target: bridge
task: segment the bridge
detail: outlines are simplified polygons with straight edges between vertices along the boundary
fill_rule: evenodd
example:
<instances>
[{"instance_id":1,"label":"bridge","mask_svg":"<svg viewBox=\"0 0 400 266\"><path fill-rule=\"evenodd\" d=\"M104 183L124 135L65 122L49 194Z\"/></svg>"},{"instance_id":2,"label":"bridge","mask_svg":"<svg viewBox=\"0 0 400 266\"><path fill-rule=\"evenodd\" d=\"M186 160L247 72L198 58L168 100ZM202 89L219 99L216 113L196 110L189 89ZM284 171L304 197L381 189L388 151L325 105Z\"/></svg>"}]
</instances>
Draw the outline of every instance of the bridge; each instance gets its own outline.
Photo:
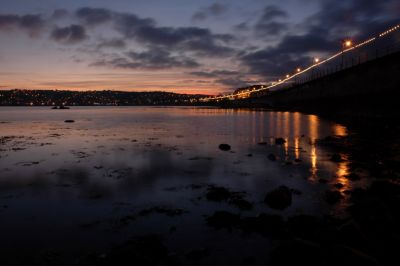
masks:
<instances>
[{"instance_id":1,"label":"bridge","mask_svg":"<svg viewBox=\"0 0 400 266\"><path fill-rule=\"evenodd\" d=\"M282 78L261 87L254 87L231 94L209 97L201 99L203 103L212 105L257 107L258 106L296 110L320 110L340 112L356 110L365 114L373 112L378 113L385 109L397 107L400 88L400 35L400 24L364 41L354 44L349 40L344 41L342 50L326 58L314 58L310 65L298 68L292 73L286 74Z\"/></svg>"}]
</instances>

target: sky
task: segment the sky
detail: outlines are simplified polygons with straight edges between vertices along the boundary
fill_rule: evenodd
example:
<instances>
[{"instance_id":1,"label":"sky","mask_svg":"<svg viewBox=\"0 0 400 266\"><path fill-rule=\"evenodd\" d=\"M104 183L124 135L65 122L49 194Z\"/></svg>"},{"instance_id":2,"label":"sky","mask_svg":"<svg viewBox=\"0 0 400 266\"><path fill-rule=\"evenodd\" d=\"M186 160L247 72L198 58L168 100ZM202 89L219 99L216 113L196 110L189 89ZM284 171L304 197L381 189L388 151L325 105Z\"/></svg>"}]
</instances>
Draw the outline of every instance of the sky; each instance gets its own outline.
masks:
<instances>
[{"instance_id":1,"label":"sky","mask_svg":"<svg viewBox=\"0 0 400 266\"><path fill-rule=\"evenodd\" d=\"M232 91L240 87L256 84L265 84L301 66L308 65L314 57L324 57L341 49L341 41L346 38L361 41L398 23L400 16L400 1L396 0L246 0L204 0L200 1L182 0L35 0L0 0L0 89L55 89L86 90L164 91L215 95Z\"/></svg>"}]
</instances>

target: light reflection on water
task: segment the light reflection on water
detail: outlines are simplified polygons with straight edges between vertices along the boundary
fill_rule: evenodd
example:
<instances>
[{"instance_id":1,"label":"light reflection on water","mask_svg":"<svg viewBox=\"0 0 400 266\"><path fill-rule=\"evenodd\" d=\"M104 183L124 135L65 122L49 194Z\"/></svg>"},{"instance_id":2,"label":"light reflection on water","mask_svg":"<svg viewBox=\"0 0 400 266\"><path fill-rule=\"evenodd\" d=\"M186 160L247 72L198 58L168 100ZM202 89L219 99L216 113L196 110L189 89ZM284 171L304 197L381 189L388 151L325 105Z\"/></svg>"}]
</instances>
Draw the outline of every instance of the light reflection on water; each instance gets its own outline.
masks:
<instances>
[{"instance_id":1,"label":"light reflection on water","mask_svg":"<svg viewBox=\"0 0 400 266\"><path fill-rule=\"evenodd\" d=\"M7 210L0 212L0 235L16 246L28 236L35 238L42 237L44 247L51 237L45 237L47 228L51 228L60 236L70 234L83 239L82 246L102 237L89 234L82 236L82 232L70 231L74 226L94 220L109 220L111 213L126 213L161 204L190 210L190 214L180 218L135 223L135 230L141 232L163 229L178 221L182 226L182 234L189 232L201 244L212 233L204 229L203 215L210 215L214 210L229 207L212 204L196 198L204 196L204 191L194 191L180 188L193 184L219 184L234 190L247 192L249 200L256 204L253 213L266 212L277 213L261 203L267 192L281 185L285 185L302 191L304 196L296 196L292 206L280 214L290 215L302 212L313 214L321 214L329 208L321 199L329 186L318 183L320 178L328 178L331 184L342 183L341 193L353 186L344 176L348 174L348 162L336 163L330 161L330 152L316 145L316 139L334 135L345 136L348 130L343 126L323 120L314 115L284 112L268 112L206 108L110 107L77 107L70 110L50 110L46 108L0 108L0 136L3 140L0 144L0 203L8 206ZM16 236L15 232L27 226L20 217L37 217L39 214L41 223L31 222L25 234ZM223 152L218 149L220 142L232 145L232 152ZM274 140L279 137L285 138L286 142L283 146L274 145ZM116 202L125 203L130 207L116 210L113 206ZM271 153L277 155L278 161L272 162L266 157ZM68 124L63 122L67 119L73 119L76 123ZM11 224L14 230L7 230ZM119 237L107 235L111 239ZM5 136L13 137L6 141ZM178 245L186 246L184 241ZM268 145L260 145L264 141Z\"/></svg>"}]
</instances>

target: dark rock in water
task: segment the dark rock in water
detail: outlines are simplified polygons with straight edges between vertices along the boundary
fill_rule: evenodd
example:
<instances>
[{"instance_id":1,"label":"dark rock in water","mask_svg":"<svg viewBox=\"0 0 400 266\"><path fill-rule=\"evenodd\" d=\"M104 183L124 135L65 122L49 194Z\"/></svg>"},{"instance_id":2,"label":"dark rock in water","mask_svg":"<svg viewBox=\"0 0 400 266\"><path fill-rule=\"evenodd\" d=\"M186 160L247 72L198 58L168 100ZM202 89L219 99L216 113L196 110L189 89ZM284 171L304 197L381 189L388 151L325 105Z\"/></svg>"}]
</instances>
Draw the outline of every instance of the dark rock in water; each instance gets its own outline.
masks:
<instances>
[{"instance_id":1,"label":"dark rock in water","mask_svg":"<svg viewBox=\"0 0 400 266\"><path fill-rule=\"evenodd\" d=\"M229 151L231 148L231 146L227 144L220 144L219 147L220 150L225 151Z\"/></svg>"},{"instance_id":2,"label":"dark rock in water","mask_svg":"<svg viewBox=\"0 0 400 266\"><path fill-rule=\"evenodd\" d=\"M231 204L242 210L251 210L253 208L253 204L246 200L242 199L234 199L230 201L229 200L229 204Z\"/></svg>"},{"instance_id":3,"label":"dark rock in water","mask_svg":"<svg viewBox=\"0 0 400 266\"><path fill-rule=\"evenodd\" d=\"M208 256L209 254L209 250L204 248L205 249L201 249L193 250L187 253L185 256L188 260L197 261L201 260Z\"/></svg>"},{"instance_id":4,"label":"dark rock in water","mask_svg":"<svg viewBox=\"0 0 400 266\"><path fill-rule=\"evenodd\" d=\"M287 187L286 186L282 186L268 193L265 198L264 201L269 207L275 209L282 210L290 206L292 202L292 194L291 190Z\"/></svg>"},{"instance_id":5,"label":"dark rock in water","mask_svg":"<svg viewBox=\"0 0 400 266\"><path fill-rule=\"evenodd\" d=\"M343 162L343 159L340 154L333 154L330 159L331 161L336 162Z\"/></svg>"},{"instance_id":6,"label":"dark rock in water","mask_svg":"<svg viewBox=\"0 0 400 266\"><path fill-rule=\"evenodd\" d=\"M227 229L231 229L238 226L240 222L240 216L226 211L216 211L214 214L206 219L209 226L217 229L221 229L225 228Z\"/></svg>"},{"instance_id":7,"label":"dark rock in water","mask_svg":"<svg viewBox=\"0 0 400 266\"><path fill-rule=\"evenodd\" d=\"M267 145L267 142L260 142L257 144L262 145Z\"/></svg>"},{"instance_id":8,"label":"dark rock in water","mask_svg":"<svg viewBox=\"0 0 400 266\"><path fill-rule=\"evenodd\" d=\"M282 145L286 143L286 140L283 138L276 138L275 140L275 144L278 145Z\"/></svg>"},{"instance_id":9,"label":"dark rock in water","mask_svg":"<svg viewBox=\"0 0 400 266\"><path fill-rule=\"evenodd\" d=\"M209 186L206 196L206 198L211 201L221 201L228 200L231 196L231 192L227 189L223 187L217 187L211 186L210 188Z\"/></svg>"},{"instance_id":10,"label":"dark rock in water","mask_svg":"<svg viewBox=\"0 0 400 266\"><path fill-rule=\"evenodd\" d=\"M338 191L334 191L328 190L325 194L325 199L327 203L332 205L337 203L343 198L342 194Z\"/></svg>"},{"instance_id":11,"label":"dark rock in water","mask_svg":"<svg viewBox=\"0 0 400 266\"><path fill-rule=\"evenodd\" d=\"M299 163L303 161L300 159L297 159L293 160L297 163Z\"/></svg>"},{"instance_id":12,"label":"dark rock in water","mask_svg":"<svg viewBox=\"0 0 400 266\"><path fill-rule=\"evenodd\" d=\"M206 195L207 200L212 201L225 201L229 204L233 205L238 208L242 210L251 210L253 207L252 203L248 202L247 200L243 199L243 197L245 193L243 192L234 192L227 189L223 187L213 186L209 186Z\"/></svg>"},{"instance_id":13,"label":"dark rock in water","mask_svg":"<svg viewBox=\"0 0 400 266\"><path fill-rule=\"evenodd\" d=\"M289 190L293 193L292 194L296 195L300 195L303 193L299 190L295 189L291 189Z\"/></svg>"},{"instance_id":14,"label":"dark rock in water","mask_svg":"<svg viewBox=\"0 0 400 266\"><path fill-rule=\"evenodd\" d=\"M320 178L318 181L319 183L324 184L328 183L328 180L326 179Z\"/></svg>"},{"instance_id":15,"label":"dark rock in water","mask_svg":"<svg viewBox=\"0 0 400 266\"><path fill-rule=\"evenodd\" d=\"M74 123L76 121L72 120L66 120L63 122L68 123Z\"/></svg>"},{"instance_id":16,"label":"dark rock in water","mask_svg":"<svg viewBox=\"0 0 400 266\"><path fill-rule=\"evenodd\" d=\"M276 159L276 155L275 155L271 153L271 154L268 155L268 159L271 161L276 161L277 157Z\"/></svg>"},{"instance_id":17,"label":"dark rock in water","mask_svg":"<svg viewBox=\"0 0 400 266\"><path fill-rule=\"evenodd\" d=\"M351 174L344 176L348 179L354 181L360 180L360 176L355 173L349 173Z\"/></svg>"},{"instance_id":18,"label":"dark rock in water","mask_svg":"<svg viewBox=\"0 0 400 266\"><path fill-rule=\"evenodd\" d=\"M164 207L151 207L153 208L145 209L141 210L138 214L138 215L143 216L147 216L154 213L164 214L170 217L178 216L181 215L186 212L188 212L182 209L175 209Z\"/></svg>"},{"instance_id":19,"label":"dark rock in water","mask_svg":"<svg viewBox=\"0 0 400 266\"><path fill-rule=\"evenodd\" d=\"M347 195L353 194L352 193L352 191L350 190L346 190L342 192Z\"/></svg>"},{"instance_id":20,"label":"dark rock in water","mask_svg":"<svg viewBox=\"0 0 400 266\"><path fill-rule=\"evenodd\" d=\"M293 241L289 241L282 244L276 248L271 252L270 261L268 265L277 266L290 266L299 265L316 266L327 265L324 260L322 250L317 244L311 242L300 240L295 240Z\"/></svg>"},{"instance_id":21,"label":"dark rock in water","mask_svg":"<svg viewBox=\"0 0 400 266\"><path fill-rule=\"evenodd\" d=\"M247 157L252 157L254 155L250 153L251 154L247 154Z\"/></svg>"},{"instance_id":22,"label":"dark rock in water","mask_svg":"<svg viewBox=\"0 0 400 266\"><path fill-rule=\"evenodd\" d=\"M345 186L341 183L338 183L334 184L334 187L338 189L340 189L344 187Z\"/></svg>"},{"instance_id":23,"label":"dark rock in water","mask_svg":"<svg viewBox=\"0 0 400 266\"><path fill-rule=\"evenodd\" d=\"M285 228L285 224L282 216L278 215L271 215L263 213L256 217L246 217L240 220L240 227L243 231L251 233L255 233L263 235L274 236L278 236L280 237L285 234L286 229Z\"/></svg>"}]
</instances>

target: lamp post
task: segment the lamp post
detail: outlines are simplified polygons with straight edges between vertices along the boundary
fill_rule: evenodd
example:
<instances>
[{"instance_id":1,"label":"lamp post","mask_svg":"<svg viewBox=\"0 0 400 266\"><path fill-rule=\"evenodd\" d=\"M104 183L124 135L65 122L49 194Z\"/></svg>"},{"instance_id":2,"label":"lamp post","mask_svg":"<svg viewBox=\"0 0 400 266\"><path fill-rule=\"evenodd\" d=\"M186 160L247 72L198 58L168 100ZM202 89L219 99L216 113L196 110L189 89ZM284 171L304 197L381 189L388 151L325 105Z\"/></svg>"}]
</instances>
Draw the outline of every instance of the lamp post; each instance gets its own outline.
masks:
<instances>
[{"instance_id":1,"label":"lamp post","mask_svg":"<svg viewBox=\"0 0 400 266\"><path fill-rule=\"evenodd\" d=\"M352 41L348 39L347 40L343 40L342 43L342 56L341 69L343 69L344 65L344 53L345 49L350 48L352 45Z\"/></svg>"},{"instance_id":2,"label":"lamp post","mask_svg":"<svg viewBox=\"0 0 400 266\"><path fill-rule=\"evenodd\" d=\"M315 65L319 63L320 61L321 60L317 57L313 59L313 62ZM311 79L315 78L314 77L314 66L311 70Z\"/></svg>"}]
</instances>

